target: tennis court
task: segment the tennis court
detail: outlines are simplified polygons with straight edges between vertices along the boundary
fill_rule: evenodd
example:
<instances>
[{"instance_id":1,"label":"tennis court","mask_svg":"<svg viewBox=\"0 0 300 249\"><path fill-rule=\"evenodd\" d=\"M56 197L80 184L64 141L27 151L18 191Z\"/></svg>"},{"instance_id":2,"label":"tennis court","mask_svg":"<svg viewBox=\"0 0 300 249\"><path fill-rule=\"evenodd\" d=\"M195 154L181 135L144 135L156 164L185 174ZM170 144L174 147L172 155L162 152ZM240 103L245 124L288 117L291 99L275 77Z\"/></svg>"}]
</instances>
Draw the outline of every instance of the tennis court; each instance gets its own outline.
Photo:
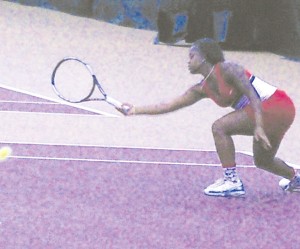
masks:
<instances>
[{"instance_id":1,"label":"tennis court","mask_svg":"<svg viewBox=\"0 0 300 249\"><path fill-rule=\"evenodd\" d=\"M297 249L300 241L298 234L300 195L285 193L277 186L280 178L255 168L251 156L247 151L251 151L251 140L247 138L236 138L238 170L247 190L244 198L216 198L205 196L202 189L221 176L222 172L210 132L211 122L227 111L217 109L209 102L200 103L188 109L167 116L122 118L111 106L104 103L90 103L82 105L68 105L57 98L51 88L50 79L53 68L60 59L66 56L75 55L90 62L109 92L119 99L139 104L156 102L180 93L198 79L185 73L188 47L152 46L153 32L125 28L51 11L1 2L0 7L3 12L0 22L2 40L0 67L0 94L2 131L0 138L1 145L9 145L13 150L12 157L0 165L0 247L7 249L41 248L54 249L58 248L117 249L131 248L144 249L252 248ZM228 52L227 56L242 63L273 81L280 82L295 100L297 111L300 107L298 85L300 77L299 63L286 60L269 53ZM299 132L299 118L297 117L278 154L296 165L300 164L298 153L300 147L297 139ZM173 62L172 68L162 57ZM287 71L290 78L285 79Z\"/></svg>"}]
</instances>

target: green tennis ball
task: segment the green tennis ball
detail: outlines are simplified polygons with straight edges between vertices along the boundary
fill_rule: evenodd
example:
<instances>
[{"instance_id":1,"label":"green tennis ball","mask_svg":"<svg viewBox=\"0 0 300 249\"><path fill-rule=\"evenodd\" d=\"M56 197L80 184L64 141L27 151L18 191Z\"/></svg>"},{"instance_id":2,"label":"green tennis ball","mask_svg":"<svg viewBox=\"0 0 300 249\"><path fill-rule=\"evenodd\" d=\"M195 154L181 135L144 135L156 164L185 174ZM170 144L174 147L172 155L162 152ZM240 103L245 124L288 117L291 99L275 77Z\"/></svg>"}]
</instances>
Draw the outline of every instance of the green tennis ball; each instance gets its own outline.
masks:
<instances>
[{"instance_id":1,"label":"green tennis ball","mask_svg":"<svg viewBox=\"0 0 300 249\"><path fill-rule=\"evenodd\" d=\"M0 149L0 161L4 161L8 159L8 157L12 154L12 150L9 146L5 146L1 148Z\"/></svg>"}]
</instances>

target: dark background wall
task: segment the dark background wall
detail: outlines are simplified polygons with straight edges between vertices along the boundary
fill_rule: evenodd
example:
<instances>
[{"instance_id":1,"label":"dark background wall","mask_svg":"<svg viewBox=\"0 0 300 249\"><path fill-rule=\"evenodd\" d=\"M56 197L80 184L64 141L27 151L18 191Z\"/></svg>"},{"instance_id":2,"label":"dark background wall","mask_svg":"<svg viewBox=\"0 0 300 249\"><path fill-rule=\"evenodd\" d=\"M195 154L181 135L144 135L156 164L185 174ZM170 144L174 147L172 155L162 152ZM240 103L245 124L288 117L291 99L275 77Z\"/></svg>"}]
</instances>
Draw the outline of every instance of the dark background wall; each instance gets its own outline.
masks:
<instances>
[{"instance_id":1,"label":"dark background wall","mask_svg":"<svg viewBox=\"0 0 300 249\"><path fill-rule=\"evenodd\" d=\"M184 13L189 17L187 25L189 36L193 40L205 36L211 36L216 39L216 16L225 10L228 18L227 22L219 25L219 32L226 32L225 39L222 40L222 44L229 49L259 49L272 51L276 51L290 55L296 55L300 56L300 0L10 0L10 2L15 2L27 5L38 6L77 15L105 21L120 25L142 29L158 30L157 22L157 18L159 10L169 14L171 21L175 22L174 17L177 13ZM175 25L169 25L168 27L173 29ZM220 25L224 25L220 31ZM167 31L171 33L174 31Z\"/></svg>"},{"instance_id":2,"label":"dark background wall","mask_svg":"<svg viewBox=\"0 0 300 249\"><path fill-rule=\"evenodd\" d=\"M7 0L9 1L31 6L37 6L60 11L76 15L93 18L121 25L146 29L156 29L156 19L158 7L161 1L159 0ZM164 2L172 2L172 0L164 0Z\"/></svg>"}]
</instances>

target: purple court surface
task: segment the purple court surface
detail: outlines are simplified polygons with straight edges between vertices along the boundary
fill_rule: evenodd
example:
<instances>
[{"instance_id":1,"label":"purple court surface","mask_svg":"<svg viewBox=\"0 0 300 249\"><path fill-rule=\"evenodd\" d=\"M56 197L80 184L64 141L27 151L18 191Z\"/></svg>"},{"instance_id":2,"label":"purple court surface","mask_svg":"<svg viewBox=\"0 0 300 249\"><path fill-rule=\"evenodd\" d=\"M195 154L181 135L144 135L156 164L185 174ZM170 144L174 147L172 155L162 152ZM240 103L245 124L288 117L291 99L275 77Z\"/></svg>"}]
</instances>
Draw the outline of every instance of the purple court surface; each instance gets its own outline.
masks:
<instances>
[{"instance_id":1,"label":"purple court surface","mask_svg":"<svg viewBox=\"0 0 300 249\"><path fill-rule=\"evenodd\" d=\"M299 210L300 194L285 193L278 186L279 177L255 168L252 161L252 157L243 153L237 153L237 161L240 166L238 170L246 188L246 195L241 198L217 198L204 195L203 189L223 174L215 151L178 150L141 148L104 147L96 146L12 143L2 143L14 149L11 158L0 164L0 248L7 249L192 249L238 248L245 249L300 249L300 238L299 234L300 216ZM90 114L88 111L58 104L39 98L5 89L0 89L2 111L52 112Z\"/></svg>"}]
</instances>

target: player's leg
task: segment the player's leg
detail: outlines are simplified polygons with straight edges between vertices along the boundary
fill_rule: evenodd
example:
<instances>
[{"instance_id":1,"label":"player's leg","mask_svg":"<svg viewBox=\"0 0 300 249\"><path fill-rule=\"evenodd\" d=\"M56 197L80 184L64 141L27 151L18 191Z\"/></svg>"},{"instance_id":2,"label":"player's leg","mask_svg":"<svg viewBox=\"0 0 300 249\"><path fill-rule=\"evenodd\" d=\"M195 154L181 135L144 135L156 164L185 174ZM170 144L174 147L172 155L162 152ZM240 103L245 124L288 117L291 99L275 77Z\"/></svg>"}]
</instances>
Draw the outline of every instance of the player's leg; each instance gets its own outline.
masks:
<instances>
[{"instance_id":1,"label":"player's leg","mask_svg":"<svg viewBox=\"0 0 300 249\"><path fill-rule=\"evenodd\" d=\"M281 138L271 137L273 136L268 136L269 139L272 146L271 150L266 150L259 142L254 139L253 140L253 146L254 162L257 167L272 173L276 175L284 177L288 179L292 179L295 175L295 170L284 162L284 161L279 158L275 157L281 142Z\"/></svg>"},{"instance_id":2,"label":"player's leg","mask_svg":"<svg viewBox=\"0 0 300 249\"><path fill-rule=\"evenodd\" d=\"M255 165L259 168L280 176L285 177L278 183L283 190L296 192L300 191L300 175L296 173L295 169L290 166L281 159L275 156L281 142L281 138L276 138L268 137L272 145L272 150L265 150L262 145L258 142L254 140L253 145L254 159Z\"/></svg>"},{"instance_id":3,"label":"player's leg","mask_svg":"<svg viewBox=\"0 0 300 249\"><path fill-rule=\"evenodd\" d=\"M252 119L251 121L247 114L244 110L239 110L228 114L214 122L212 126L212 131L214 139L217 152L221 162L223 168L235 166L235 148L234 143L232 137L234 135L243 135L252 136L254 132L254 125Z\"/></svg>"},{"instance_id":4,"label":"player's leg","mask_svg":"<svg viewBox=\"0 0 300 249\"><path fill-rule=\"evenodd\" d=\"M204 190L205 194L215 196L237 196L245 194L244 186L243 185L237 174L236 168L235 157L235 148L234 143L232 137L234 135L253 135L254 128L254 124L247 114L245 110L239 110L228 114L214 122L212 127L212 131L214 138L216 149L224 171L224 175L223 179L219 179L213 184L209 186Z\"/></svg>"},{"instance_id":5,"label":"player's leg","mask_svg":"<svg viewBox=\"0 0 300 249\"><path fill-rule=\"evenodd\" d=\"M267 135L272 146L272 150L265 150L261 145L261 144L255 141L253 143L254 160L257 167L268 171L274 174L284 177L283 181L280 182L280 186L285 190L294 191L300 190L300 178L299 174L296 174L295 170L282 160L276 157L275 156L283 137L292 124L294 120L295 116L295 108L293 103L287 95L282 91L277 91L268 101L263 103L264 113L264 123L266 135Z\"/></svg>"}]
</instances>

